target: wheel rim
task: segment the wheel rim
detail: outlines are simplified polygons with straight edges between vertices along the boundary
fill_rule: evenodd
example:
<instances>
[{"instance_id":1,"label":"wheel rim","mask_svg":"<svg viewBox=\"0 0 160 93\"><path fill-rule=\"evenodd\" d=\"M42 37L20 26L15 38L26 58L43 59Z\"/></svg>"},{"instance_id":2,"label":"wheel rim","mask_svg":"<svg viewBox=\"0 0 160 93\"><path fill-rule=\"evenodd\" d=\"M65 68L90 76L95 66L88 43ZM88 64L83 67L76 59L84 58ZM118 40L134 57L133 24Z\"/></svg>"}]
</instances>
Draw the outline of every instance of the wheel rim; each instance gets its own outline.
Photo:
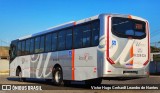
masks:
<instances>
[{"instance_id":1,"label":"wheel rim","mask_svg":"<svg viewBox=\"0 0 160 93\"><path fill-rule=\"evenodd\" d=\"M58 84L59 83L62 77L61 76L60 70L59 72L58 70L55 74L55 80Z\"/></svg>"}]
</instances>

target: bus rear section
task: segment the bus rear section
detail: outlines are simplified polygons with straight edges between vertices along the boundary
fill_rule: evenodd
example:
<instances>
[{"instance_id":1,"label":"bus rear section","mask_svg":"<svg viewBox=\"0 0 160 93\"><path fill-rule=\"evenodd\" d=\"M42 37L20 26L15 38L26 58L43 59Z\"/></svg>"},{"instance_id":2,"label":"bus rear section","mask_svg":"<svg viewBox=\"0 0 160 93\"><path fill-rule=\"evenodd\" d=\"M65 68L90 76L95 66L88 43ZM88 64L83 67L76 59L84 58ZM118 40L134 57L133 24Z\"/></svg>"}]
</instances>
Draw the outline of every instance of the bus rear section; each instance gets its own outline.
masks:
<instances>
[{"instance_id":1,"label":"bus rear section","mask_svg":"<svg viewBox=\"0 0 160 93\"><path fill-rule=\"evenodd\" d=\"M105 29L106 37L106 49L105 53L106 57L103 59L105 60L103 64L104 65L103 70L103 77L144 77L148 76L149 72L148 73L149 54L150 54L149 35L149 31L148 22L145 20L141 18L134 16L128 15L130 16L115 15L105 16L105 26L104 26L106 30Z\"/></svg>"}]
</instances>

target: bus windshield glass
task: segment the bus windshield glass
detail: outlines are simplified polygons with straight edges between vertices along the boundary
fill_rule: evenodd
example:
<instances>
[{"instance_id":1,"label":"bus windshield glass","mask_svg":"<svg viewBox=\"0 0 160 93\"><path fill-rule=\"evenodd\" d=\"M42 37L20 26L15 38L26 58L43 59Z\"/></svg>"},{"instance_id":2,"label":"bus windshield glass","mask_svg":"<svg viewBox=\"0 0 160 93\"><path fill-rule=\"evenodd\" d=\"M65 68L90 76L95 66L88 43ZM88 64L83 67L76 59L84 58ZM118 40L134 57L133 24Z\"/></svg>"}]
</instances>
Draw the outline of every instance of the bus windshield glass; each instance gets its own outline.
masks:
<instances>
[{"instance_id":1,"label":"bus windshield glass","mask_svg":"<svg viewBox=\"0 0 160 93\"><path fill-rule=\"evenodd\" d=\"M120 37L125 38L132 37L130 38L140 39L145 38L146 34L145 27L146 29L145 25L146 25L144 21L141 21L133 19L125 18L117 17L113 17L112 20L112 33L117 36Z\"/></svg>"}]
</instances>

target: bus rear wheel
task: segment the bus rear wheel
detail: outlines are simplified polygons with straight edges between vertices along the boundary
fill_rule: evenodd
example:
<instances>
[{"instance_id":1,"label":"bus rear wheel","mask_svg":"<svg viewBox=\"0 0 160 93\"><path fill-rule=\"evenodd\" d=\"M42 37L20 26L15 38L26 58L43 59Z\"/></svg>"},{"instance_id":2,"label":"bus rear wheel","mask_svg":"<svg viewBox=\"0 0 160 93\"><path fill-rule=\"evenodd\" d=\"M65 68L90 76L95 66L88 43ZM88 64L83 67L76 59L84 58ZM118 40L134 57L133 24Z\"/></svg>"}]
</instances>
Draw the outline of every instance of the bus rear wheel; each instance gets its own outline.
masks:
<instances>
[{"instance_id":1,"label":"bus rear wheel","mask_svg":"<svg viewBox=\"0 0 160 93\"><path fill-rule=\"evenodd\" d=\"M56 86L60 86L62 84L63 80L62 69L60 67L56 67L54 71L53 72L53 81Z\"/></svg>"}]
</instances>

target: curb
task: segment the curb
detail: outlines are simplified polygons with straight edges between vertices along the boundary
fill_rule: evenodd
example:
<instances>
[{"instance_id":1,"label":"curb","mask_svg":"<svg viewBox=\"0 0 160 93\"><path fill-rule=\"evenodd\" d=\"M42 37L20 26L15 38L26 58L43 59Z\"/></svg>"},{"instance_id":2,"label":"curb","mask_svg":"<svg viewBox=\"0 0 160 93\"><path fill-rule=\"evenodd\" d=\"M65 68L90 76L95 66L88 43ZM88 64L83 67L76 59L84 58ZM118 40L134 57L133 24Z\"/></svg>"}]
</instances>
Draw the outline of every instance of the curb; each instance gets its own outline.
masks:
<instances>
[{"instance_id":1,"label":"curb","mask_svg":"<svg viewBox=\"0 0 160 93\"><path fill-rule=\"evenodd\" d=\"M4 71L0 71L0 75L9 75L9 70L2 70Z\"/></svg>"},{"instance_id":2,"label":"curb","mask_svg":"<svg viewBox=\"0 0 160 93\"><path fill-rule=\"evenodd\" d=\"M9 75L9 73L0 73L0 75Z\"/></svg>"}]
</instances>

